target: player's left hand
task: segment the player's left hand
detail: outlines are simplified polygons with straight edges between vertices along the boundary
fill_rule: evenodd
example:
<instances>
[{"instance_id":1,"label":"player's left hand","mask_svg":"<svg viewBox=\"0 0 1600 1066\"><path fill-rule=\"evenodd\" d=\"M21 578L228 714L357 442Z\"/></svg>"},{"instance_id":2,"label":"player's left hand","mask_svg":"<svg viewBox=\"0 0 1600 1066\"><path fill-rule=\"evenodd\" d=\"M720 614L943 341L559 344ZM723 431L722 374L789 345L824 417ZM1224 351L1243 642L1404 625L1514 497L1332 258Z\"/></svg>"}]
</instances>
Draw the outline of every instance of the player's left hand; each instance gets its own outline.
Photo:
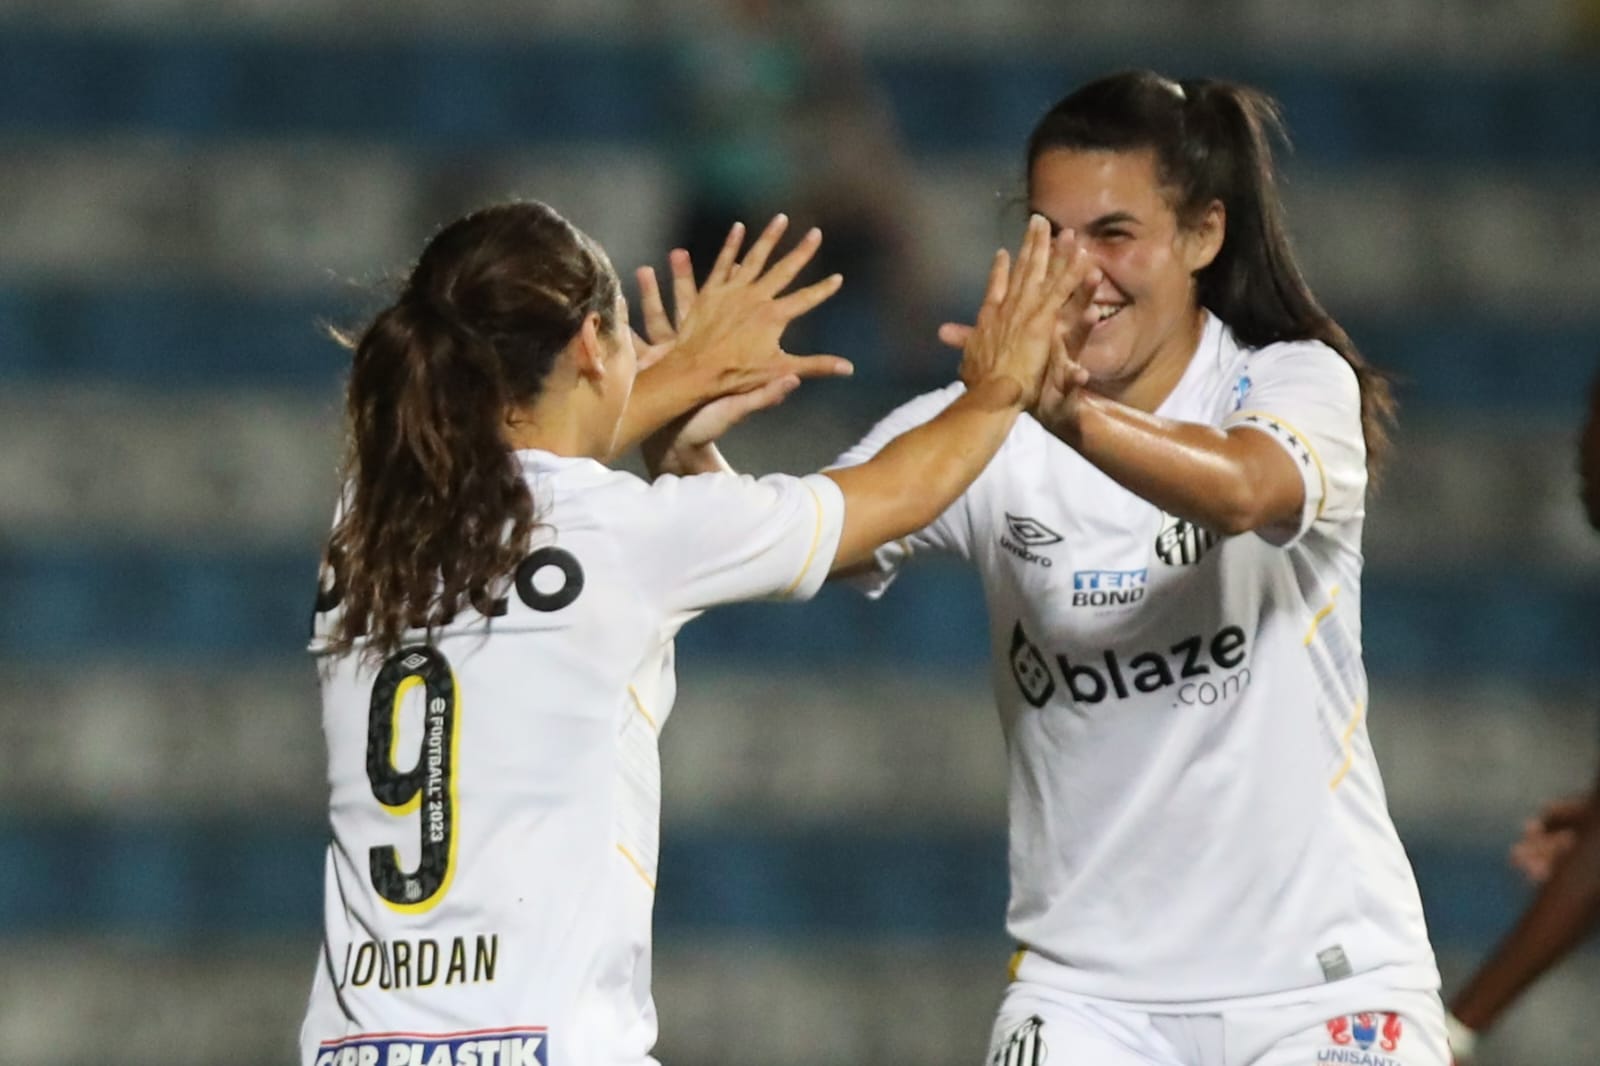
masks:
<instances>
[{"instance_id":1,"label":"player's left hand","mask_svg":"<svg viewBox=\"0 0 1600 1066\"><path fill-rule=\"evenodd\" d=\"M706 451L732 427L751 415L782 403L800 384L800 375L790 372L747 391L728 394L704 404L664 427L645 443L651 466L661 472L687 474L718 468L721 462ZM698 294L689 253L677 248L669 256L672 275L675 318L669 314L653 267L642 267L636 272L645 336L634 335L640 371L671 354L678 337L677 325L693 306Z\"/></svg>"},{"instance_id":2,"label":"player's left hand","mask_svg":"<svg viewBox=\"0 0 1600 1066\"><path fill-rule=\"evenodd\" d=\"M653 267L642 267L636 272L647 339L639 370L667 359L673 360L676 371L701 383L699 394L707 399L759 389L789 375L802 378L849 375L854 369L848 360L829 354L798 356L785 352L778 341L789 323L820 305L837 291L843 279L836 274L791 292L785 292L820 248L821 232L812 228L785 255L769 262L787 227L787 217L777 214L749 248L743 250L744 226L733 226L703 285L697 286L689 253L677 248L668 256L672 274L674 316L668 318Z\"/></svg>"}]
</instances>

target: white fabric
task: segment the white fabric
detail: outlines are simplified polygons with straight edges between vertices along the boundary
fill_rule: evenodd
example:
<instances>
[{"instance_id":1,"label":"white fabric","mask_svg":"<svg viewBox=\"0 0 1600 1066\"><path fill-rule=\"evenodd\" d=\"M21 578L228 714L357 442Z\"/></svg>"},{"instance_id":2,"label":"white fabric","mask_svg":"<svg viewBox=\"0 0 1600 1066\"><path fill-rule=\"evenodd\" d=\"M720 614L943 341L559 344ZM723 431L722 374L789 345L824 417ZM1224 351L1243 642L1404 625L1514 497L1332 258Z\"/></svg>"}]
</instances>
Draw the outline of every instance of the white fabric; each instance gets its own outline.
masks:
<instances>
[{"instance_id":1,"label":"white fabric","mask_svg":"<svg viewBox=\"0 0 1600 1066\"><path fill-rule=\"evenodd\" d=\"M1312 1063L1351 1066L1451 1066L1445 1034L1445 1012L1436 992L1388 989L1377 974L1343 980L1316 990L1314 997L1262 1006L1243 1001L1216 1012L1184 1014L1143 1010L1122 1004L1016 981L1008 988L991 1033L988 1066L1048 1066L1052 1063L1092 1063L1096 1066L1308 1066Z\"/></svg>"},{"instance_id":2,"label":"white fabric","mask_svg":"<svg viewBox=\"0 0 1600 1066\"><path fill-rule=\"evenodd\" d=\"M843 496L828 477L665 477L651 484L591 461L519 452L539 513L534 553L493 619L467 611L425 647L391 656L390 677L434 671L435 684L402 684L397 694L376 684L378 669L355 656L321 657L333 835L326 861L325 942L301 1039L305 1066L483 1060L492 1044L501 1063L634 1064L646 1062L657 1031L650 989L650 927L658 846L660 769L656 742L676 696L672 642L681 625L707 607L760 597L806 598L816 593L831 566L843 522ZM420 765L422 781L379 803L374 780L402 774ZM396 903L381 899L371 864L390 854ZM318 617L312 649L318 651L337 608ZM423 859L432 832L435 865Z\"/></svg>"},{"instance_id":3,"label":"white fabric","mask_svg":"<svg viewBox=\"0 0 1600 1066\"><path fill-rule=\"evenodd\" d=\"M1018 973L1028 981L1110 999L1184 1008L1310 986L1385 967L1401 988L1434 989L1438 979L1413 876L1392 825L1366 730L1367 684L1360 652L1361 542L1366 474L1355 376L1338 354L1318 343L1289 343L1249 351L1210 316L1196 353L1158 415L1272 434L1295 460L1307 487L1299 528L1277 532L1278 547L1256 534L1221 539L1173 518L1121 487L1028 417L1020 420L998 455L967 493L928 528L880 551L866 591L881 594L905 560L920 552L942 551L970 561L981 573L990 620L993 688L1008 748L1011 894L1007 929L1024 949ZM841 466L864 461L895 436L932 416L962 391L955 385L903 405L840 460Z\"/></svg>"}]
</instances>

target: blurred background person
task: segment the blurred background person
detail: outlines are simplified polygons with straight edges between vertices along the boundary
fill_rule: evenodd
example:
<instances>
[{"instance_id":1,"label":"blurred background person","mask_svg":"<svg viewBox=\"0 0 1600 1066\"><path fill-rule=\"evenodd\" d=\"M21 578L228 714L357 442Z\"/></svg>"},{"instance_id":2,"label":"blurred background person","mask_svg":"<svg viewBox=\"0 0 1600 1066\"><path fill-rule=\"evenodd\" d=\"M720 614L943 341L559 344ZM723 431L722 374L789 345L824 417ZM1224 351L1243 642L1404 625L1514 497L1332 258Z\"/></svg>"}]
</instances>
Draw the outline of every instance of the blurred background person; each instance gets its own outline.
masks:
<instances>
[{"instance_id":1,"label":"blurred background person","mask_svg":"<svg viewBox=\"0 0 1600 1066\"><path fill-rule=\"evenodd\" d=\"M1456 995L1450 1006L1449 1025L1453 1052L1459 1062L1473 1062L1478 1040L1529 987L1591 934L1600 915L1600 783L1588 792L1551 802L1528 824L1512 852L1512 862L1541 888L1508 935ZM1600 533L1600 376L1598 372L1589 392L1588 412L1580 433L1577 462L1582 484L1581 501L1589 524Z\"/></svg>"},{"instance_id":2,"label":"blurred background person","mask_svg":"<svg viewBox=\"0 0 1600 1066\"><path fill-rule=\"evenodd\" d=\"M337 411L344 354L319 331L375 311L373 264L402 263L445 219L516 194L550 201L607 247L620 271L665 260L688 191L675 158L670 46L641 0L388 0L0 0L0 727L9 744L0 786L0 901L8 966L0 969L0 1059L34 1064L266 1065L290 1060L316 946L325 796L314 676L302 652L338 461ZM1247 81L1279 98L1295 140L1283 188L1309 283L1369 359L1397 371L1402 429L1365 533L1365 644L1373 694L1386 708L1372 735L1451 996L1524 907L1526 888L1504 862L1506 827L1593 772L1600 543L1572 505L1571 445L1600 336L1600 135L1595 68L1573 0L1228 0L1205 4L1136 0L1100 7L1016 0L827 0L819 5L856 56L902 147L903 175L883 181L918 242L932 293L924 359L901 369L855 349L856 380L811 383L727 443L750 472L820 467L906 396L947 382L956 359L933 339L938 320L971 314L992 251L1016 231L1000 204L1022 193L1016 146L1052 101L1092 76L1133 65ZM742 606L702 620L681 642L683 715L663 743L666 804L655 959L663 1062L756 1066L901 1061L970 1066L980 1058L1005 975L1005 756L989 713L981 593L968 574L929 568L885 605L829 588L807 607ZM1566 1066L1592 1058L1600 959L1579 951L1486 1034L1479 1060Z\"/></svg>"},{"instance_id":3,"label":"blurred background person","mask_svg":"<svg viewBox=\"0 0 1600 1066\"><path fill-rule=\"evenodd\" d=\"M828 238L814 273L840 271L854 282L812 318L796 324L794 343L809 349L860 351L877 374L902 372L930 354L926 322L933 311L930 273L914 214L906 209L911 172L886 102L839 19L818 0L669 0L661 6L670 35L671 76L661 90L675 107L665 144L677 166L683 189L674 239L699 263L710 263L729 224L786 211L799 227L820 226Z\"/></svg>"}]
</instances>

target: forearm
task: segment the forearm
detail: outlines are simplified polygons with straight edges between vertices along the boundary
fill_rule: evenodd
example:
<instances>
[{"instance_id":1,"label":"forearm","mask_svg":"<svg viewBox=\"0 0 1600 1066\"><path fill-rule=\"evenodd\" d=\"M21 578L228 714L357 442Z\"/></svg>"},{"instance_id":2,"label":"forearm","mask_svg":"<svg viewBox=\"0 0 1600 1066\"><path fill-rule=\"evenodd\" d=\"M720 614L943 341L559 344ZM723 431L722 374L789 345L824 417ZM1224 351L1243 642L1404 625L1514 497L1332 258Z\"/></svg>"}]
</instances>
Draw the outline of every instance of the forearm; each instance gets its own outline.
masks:
<instances>
[{"instance_id":1,"label":"forearm","mask_svg":"<svg viewBox=\"0 0 1600 1066\"><path fill-rule=\"evenodd\" d=\"M1452 1013L1469 1028L1479 1031L1489 1028L1524 989L1565 956L1600 920L1600 828L1592 824L1585 832L1574 851L1547 882L1512 931L1456 997L1451 1006Z\"/></svg>"},{"instance_id":2,"label":"forearm","mask_svg":"<svg viewBox=\"0 0 1600 1066\"><path fill-rule=\"evenodd\" d=\"M1170 514L1187 519L1213 532L1230 535L1297 520L1305 489L1287 456L1267 436L1246 429L1234 434L1212 426L1160 417L1085 391L1071 424L1045 426L1119 484Z\"/></svg>"},{"instance_id":3,"label":"forearm","mask_svg":"<svg viewBox=\"0 0 1600 1066\"><path fill-rule=\"evenodd\" d=\"M641 453L651 479L664 475L689 476L707 473L737 473L726 460L713 442L690 447L675 447L676 430L669 425L641 443Z\"/></svg>"},{"instance_id":4,"label":"forearm","mask_svg":"<svg viewBox=\"0 0 1600 1066\"><path fill-rule=\"evenodd\" d=\"M623 413L612 457L624 454L684 415L716 395L714 386L676 369L669 358L657 363L638 374Z\"/></svg>"},{"instance_id":5,"label":"forearm","mask_svg":"<svg viewBox=\"0 0 1600 1066\"><path fill-rule=\"evenodd\" d=\"M984 382L961 396L932 420L895 438L871 459L861 465L825 471L841 488L845 498L845 520L833 568L835 574L868 560L880 545L907 535L931 523L965 491L993 458L1020 414L1020 387L1012 380Z\"/></svg>"}]
</instances>

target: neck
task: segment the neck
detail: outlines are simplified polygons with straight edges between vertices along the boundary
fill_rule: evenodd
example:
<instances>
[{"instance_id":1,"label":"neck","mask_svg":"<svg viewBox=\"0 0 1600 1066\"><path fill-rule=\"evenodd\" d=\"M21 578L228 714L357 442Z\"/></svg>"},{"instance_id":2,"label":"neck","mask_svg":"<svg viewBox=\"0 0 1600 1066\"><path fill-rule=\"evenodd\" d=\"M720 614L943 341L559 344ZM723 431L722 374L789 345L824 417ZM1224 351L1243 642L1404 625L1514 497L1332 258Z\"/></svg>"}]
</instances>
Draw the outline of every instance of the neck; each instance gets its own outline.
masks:
<instances>
[{"instance_id":1,"label":"neck","mask_svg":"<svg viewBox=\"0 0 1600 1066\"><path fill-rule=\"evenodd\" d=\"M582 409L585 405L580 402L572 402L576 396L554 397L547 395L534 404L509 411L501 433L512 450L535 449L566 457L606 458L610 450L610 440L602 441Z\"/></svg>"},{"instance_id":2,"label":"neck","mask_svg":"<svg viewBox=\"0 0 1600 1066\"><path fill-rule=\"evenodd\" d=\"M1177 385L1197 350L1204 331L1207 316L1203 307L1196 307L1191 315L1161 343L1156 352L1140 371L1126 381L1094 385L1096 391L1127 406L1152 414L1166 399Z\"/></svg>"}]
</instances>

